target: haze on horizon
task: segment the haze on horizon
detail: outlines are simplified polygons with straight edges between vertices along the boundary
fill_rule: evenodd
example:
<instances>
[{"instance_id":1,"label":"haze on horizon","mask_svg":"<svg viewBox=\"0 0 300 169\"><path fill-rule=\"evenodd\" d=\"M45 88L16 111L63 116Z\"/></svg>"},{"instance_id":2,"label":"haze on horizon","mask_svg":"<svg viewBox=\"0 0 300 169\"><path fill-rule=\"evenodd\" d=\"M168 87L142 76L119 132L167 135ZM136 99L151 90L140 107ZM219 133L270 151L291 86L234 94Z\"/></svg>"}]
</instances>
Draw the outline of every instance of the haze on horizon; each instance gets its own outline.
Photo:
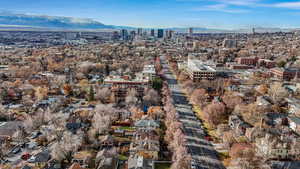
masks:
<instances>
[{"instance_id":1,"label":"haze on horizon","mask_svg":"<svg viewBox=\"0 0 300 169\"><path fill-rule=\"evenodd\" d=\"M53 0L49 1L41 0L11 0L1 2L0 10L26 14L75 17L80 18L91 18L105 24L112 25L118 25L140 27L200 27L224 29L236 29L254 27L269 27L292 28L296 28L300 27L300 1L290 0L150 0L146 1L142 0L78 0L75 2L72 0Z\"/></svg>"}]
</instances>

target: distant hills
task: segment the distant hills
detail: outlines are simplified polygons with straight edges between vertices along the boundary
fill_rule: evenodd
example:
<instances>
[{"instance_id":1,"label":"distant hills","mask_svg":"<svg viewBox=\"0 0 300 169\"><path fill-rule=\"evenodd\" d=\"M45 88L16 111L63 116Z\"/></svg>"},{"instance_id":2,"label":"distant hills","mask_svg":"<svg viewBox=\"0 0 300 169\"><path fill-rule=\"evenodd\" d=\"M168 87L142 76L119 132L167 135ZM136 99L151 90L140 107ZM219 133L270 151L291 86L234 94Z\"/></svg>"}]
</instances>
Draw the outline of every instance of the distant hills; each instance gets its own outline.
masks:
<instances>
[{"instance_id":1,"label":"distant hills","mask_svg":"<svg viewBox=\"0 0 300 169\"><path fill-rule=\"evenodd\" d=\"M50 16L40 15L18 14L7 12L0 12L0 30L60 30L68 30L72 31L81 30L98 31L120 29L135 29L137 28L124 26L106 25L100 22L96 21L92 19L79 18L69 17L64 17ZM252 28L246 29L231 30L219 29L212 29L206 28L197 27L193 28L195 33L245 33L252 32ZM278 32L280 31L285 32L290 31L293 29L270 28L255 28L256 32ZM187 28L167 28L179 32L187 32Z\"/></svg>"},{"instance_id":2,"label":"distant hills","mask_svg":"<svg viewBox=\"0 0 300 169\"><path fill-rule=\"evenodd\" d=\"M107 25L91 19L87 19L68 17L45 16L35 15L19 14L15 14L2 12L1 14L0 12L0 23L2 28L23 28L42 29L44 28L49 29L66 29L68 30L89 29L93 30L98 29L116 29L117 27L118 26Z\"/></svg>"}]
</instances>

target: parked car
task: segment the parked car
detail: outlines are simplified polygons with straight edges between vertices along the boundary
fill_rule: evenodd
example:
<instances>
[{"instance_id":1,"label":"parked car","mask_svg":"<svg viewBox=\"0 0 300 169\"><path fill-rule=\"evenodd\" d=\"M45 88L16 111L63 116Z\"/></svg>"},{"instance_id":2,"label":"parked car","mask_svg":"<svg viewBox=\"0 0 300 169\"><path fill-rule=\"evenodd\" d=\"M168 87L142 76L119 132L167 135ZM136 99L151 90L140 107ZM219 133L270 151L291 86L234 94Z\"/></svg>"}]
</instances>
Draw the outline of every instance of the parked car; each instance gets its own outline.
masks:
<instances>
[{"instance_id":1,"label":"parked car","mask_svg":"<svg viewBox=\"0 0 300 169\"><path fill-rule=\"evenodd\" d=\"M35 139L39 137L42 133L39 131L35 132L33 132L31 136L31 139Z\"/></svg>"},{"instance_id":2,"label":"parked car","mask_svg":"<svg viewBox=\"0 0 300 169\"><path fill-rule=\"evenodd\" d=\"M28 153L24 153L21 157L22 160L27 160L32 156Z\"/></svg>"},{"instance_id":3,"label":"parked car","mask_svg":"<svg viewBox=\"0 0 300 169\"><path fill-rule=\"evenodd\" d=\"M32 163L34 163L36 161L36 157L35 156L31 156L27 161L27 162Z\"/></svg>"},{"instance_id":4,"label":"parked car","mask_svg":"<svg viewBox=\"0 0 300 169\"><path fill-rule=\"evenodd\" d=\"M14 147L11 151L11 153L15 154L19 154L17 153L21 152L21 147L18 146Z\"/></svg>"}]
</instances>

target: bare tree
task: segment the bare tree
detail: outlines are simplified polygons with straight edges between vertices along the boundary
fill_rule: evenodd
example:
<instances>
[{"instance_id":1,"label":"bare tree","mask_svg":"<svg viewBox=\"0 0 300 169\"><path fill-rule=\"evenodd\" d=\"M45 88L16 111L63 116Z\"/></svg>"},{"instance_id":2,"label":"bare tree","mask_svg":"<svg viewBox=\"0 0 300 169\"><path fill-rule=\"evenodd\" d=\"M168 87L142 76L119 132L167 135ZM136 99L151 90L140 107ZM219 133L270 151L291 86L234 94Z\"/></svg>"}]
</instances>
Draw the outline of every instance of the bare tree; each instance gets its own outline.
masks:
<instances>
[{"instance_id":1,"label":"bare tree","mask_svg":"<svg viewBox=\"0 0 300 169\"><path fill-rule=\"evenodd\" d=\"M45 99L48 95L48 88L44 87L37 87L35 90L35 95L37 99L37 100L41 100Z\"/></svg>"},{"instance_id":2,"label":"bare tree","mask_svg":"<svg viewBox=\"0 0 300 169\"><path fill-rule=\"evenodd\" d=\"M116 109L111 106L113 105L108 105L98 104L95 109L95 113L93 117L93 121L92 126L96 131L99 134L103 134L108 131L113 121L116 120Z\"/></svg>"},{"instance_id":3,"label":"bare tree","mask_svg":"<svg viewBox=\"0 0 300 169\"><path fill-rule=\"evenodd\" d=\"M178 147L177 147L175 152L173 154L173 162L171 166L171 169L190 169L191 167L191 157L188 153L186 148L184 146L180 146Z\"/></svg>"},{"instance_id":4,"label":"bare tree","mask_svg":"<svg viewBox=\"0 0 300 169\"><path fill-rule=\"evenodd\" d=\"M205 89L196 89L196 91L195 89L191 95L191 101L192 103L197 105L201 107L204 105L205 105L206 95L207 94Z\"/></svg>"},{"instance_id":5,"label":"bare tree","mask_svg":"<svg viewBox=\"0 0 300 169\"><path fill-rule=\"evenodd\" d=\"M97 89L95 98L98 100L99 100L103 103L106 103L109 99L111 95L111 91L110 89L105 87L106 88L101 88Z\"/></svg>"},{"instance_id":6,"label":"bare tree","mask_svg":"<svg viewBox=\"0 0 300 169\"><path fill-rule=\"evenodd\" d=\"M225 94L222 98L222 99L226 106L228 108L232 111L235 107L237 105L243 104L242 103L243 101L241 97L236 95L233 94L235 93L229 93L229 92Z\"/></svg>"},{"instance_id":7,"label":"bare tree","mask_svg":"<svg viewBox=\"0 0 300 169\"><path fill-rule=\"evenodd\" d=\"M225 109L225 105L222 103L217 102L213 102L204 108L204 117L212 127L215 127L222 122L225 118L226 113Z\"/></svg>"},{"instance_id":8,"label":"bare tree","mask_svg":"<svg viewBox=\"0 0 300 169\"><path fill-rule=\"evenodd\" d=\"M276 103L280 103L278 102L282 101L282 99L288 96L288 93L286 89L285 91L285 89L280 82L277 82L273 83L270 87L270 88L268 92L270 96L273 100Z\"/></svg>"},{"instance_id":9,"label":"bare tree","mask_svg":"<svg viewBox=\"0 0 300 169\"><path fill-rule=\"evenodd\" d=\"M138 100L137 95L137 91L134 89L130 89L127 93L127 95L125 99L125 102L129 105L136 105Z\"/></svg>"},{"instance_id":10,"label":"bare tree","mask_svg":"<svg viewBox=\"0 0 300 169\"><path fill-rule=\"evenodd\" d=\"M146 93L144 97L143 96L144 103L145 105L150 106L154 106L159 104L160 102L160 97L158 93L153 89L149 89L151 90L146 91Z\"/></svg>"}]
</instances>

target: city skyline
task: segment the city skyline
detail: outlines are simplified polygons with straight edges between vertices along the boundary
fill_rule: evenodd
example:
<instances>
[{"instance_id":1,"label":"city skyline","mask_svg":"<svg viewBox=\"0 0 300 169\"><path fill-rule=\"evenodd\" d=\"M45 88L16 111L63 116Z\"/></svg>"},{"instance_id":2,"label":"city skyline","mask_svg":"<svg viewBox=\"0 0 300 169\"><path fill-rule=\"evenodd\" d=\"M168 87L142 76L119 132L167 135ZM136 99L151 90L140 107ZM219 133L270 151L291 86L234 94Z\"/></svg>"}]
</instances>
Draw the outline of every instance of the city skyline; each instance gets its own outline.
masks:
<instances>
[{"instance_id":1,"label":"city skyline","mask_svg":"<svg viewBox=\"0 0 300 169\"><path fill-rule=\"evenodd\" d=\"M296 28L300 27L300 22L298 18L300 15L300 1L264 0L210 0L206 1L202 0L167 0L163 1L157 0L148 1L132 0L131 1L125 0L103 0L99 1L95 0L78 1L74 3L70 0L58 1L59 0L45 1L30 0L25 2L21 0L6 1L1 3L0 11L8 11L16 13L53 16L61 16L81 18L89 18L108 25L117 25L137 27L148 28L195 27L213 28L222 29L240 29L254 27L265 27Z\"/></svg>"}]
</instances>

